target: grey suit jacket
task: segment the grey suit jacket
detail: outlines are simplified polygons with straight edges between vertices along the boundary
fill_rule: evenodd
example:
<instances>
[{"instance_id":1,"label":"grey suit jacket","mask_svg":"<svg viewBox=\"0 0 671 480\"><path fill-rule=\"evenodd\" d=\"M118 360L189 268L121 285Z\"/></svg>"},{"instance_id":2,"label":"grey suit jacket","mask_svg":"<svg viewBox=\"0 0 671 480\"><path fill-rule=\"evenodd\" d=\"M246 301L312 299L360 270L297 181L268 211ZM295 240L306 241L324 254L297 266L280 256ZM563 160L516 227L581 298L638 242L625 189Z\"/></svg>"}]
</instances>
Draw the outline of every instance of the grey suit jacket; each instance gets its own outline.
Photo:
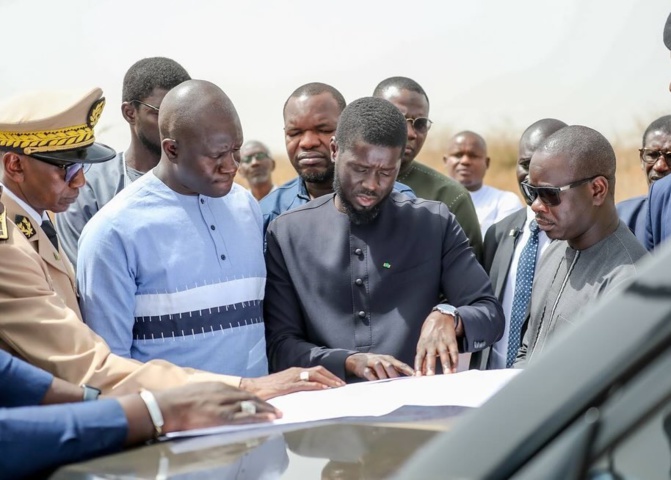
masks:
<instances>
[{"instance_id":1,"label":"grey suit jacket","mask_svg":"<svg viewBox=\"0 0 671 480\"><path fill-rule=\"evenodd\" d=\"M501 303L503 299L503 295L514 252L526 221L527 209L523 208L506 217L489 228L485 236L484 243L483 266L489 275L495 295ZM481 351L474 353L471 358L470 367L485 370L488 365L491 346Z\"/></svg>"}]
</instances>

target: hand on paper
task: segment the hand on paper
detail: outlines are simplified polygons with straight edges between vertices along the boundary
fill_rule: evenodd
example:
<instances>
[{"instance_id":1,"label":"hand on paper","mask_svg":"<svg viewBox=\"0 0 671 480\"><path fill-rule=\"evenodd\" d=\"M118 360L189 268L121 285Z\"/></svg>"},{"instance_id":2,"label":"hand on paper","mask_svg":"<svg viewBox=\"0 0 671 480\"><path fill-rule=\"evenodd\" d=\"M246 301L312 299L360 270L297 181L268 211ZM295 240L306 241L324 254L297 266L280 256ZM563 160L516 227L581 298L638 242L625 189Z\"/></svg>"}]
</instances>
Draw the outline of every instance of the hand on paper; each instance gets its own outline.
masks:
<instances>
[{"instance_id":1,"label":"hand on paper","mask_svg":"<svg viewBox=\"0 0 671 480\"><path fill-rule=\"evenodd\" d=\"M347 372L361 378L368 380L376 380L397 377L401 375L414 375L413 369L406 364L389 355L385 355L365 353L358 353L348 356L345 363L345 368Z\"/></svg>"},{"instance_id":2,"label":"hand on paper","mask_svg":"<svg viewBox=\"0 0 671 480\"><path fill-rule=\"evenodd\" d=\"M243 390L249 391L261 398L266 400L277 396L299 391L314 390L320 390L328 388L344 386L345 382L323 367L318 365L317 367L305 368L294 367L277 373L262 377L256 378L243 378L240 385Z\"/></svg>"},{"instance_id":3,"label":"hand on paper","mask_svg":"<svg viewBox=\"0 0 671 480\"><path fill-rule=\"evenodd\" d=\"M153 392L164 419L164 433L230 424L256 423L274 420L282 416L280 411L248 392L217 382L208 382L191 384L181 387ZM251 402L254 406L246 412L240 407L243 401Z\"/></svg>"},{"instance_id":4,"label":"hand on paper","mask_svg":"<svg viewBox=\"0 0 671 480\"><path fill-rule=\"evenodd\" d=\"M444 373L455 373L457 370L459 353L458 349L457 336L454 326L454 316L445 314L435 311L430 314L424 322L421 331L419 340L417 346L417 351L415 359L415 367L416 375L435 375L436 357L439 357Z\"/></svg>"}]
</instances>

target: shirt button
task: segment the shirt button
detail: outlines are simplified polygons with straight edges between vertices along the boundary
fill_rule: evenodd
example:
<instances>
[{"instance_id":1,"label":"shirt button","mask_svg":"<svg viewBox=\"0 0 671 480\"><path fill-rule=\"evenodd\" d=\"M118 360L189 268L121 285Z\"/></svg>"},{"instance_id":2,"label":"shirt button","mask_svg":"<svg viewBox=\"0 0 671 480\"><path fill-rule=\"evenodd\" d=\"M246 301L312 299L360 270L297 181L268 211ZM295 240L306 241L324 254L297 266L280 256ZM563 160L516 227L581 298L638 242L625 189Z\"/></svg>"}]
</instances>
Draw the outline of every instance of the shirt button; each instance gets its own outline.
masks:
<instances>
[{"instance_id":1,"label":"shirt button","mask_svg":"<svg viewBox=\"0 0 671 480\"><path fill-rule=\"evenodd\" d=\"M226 258L227 257L223 254L220 256L221 260L225 260Z\"/></svg>"},{"instance_id":2,"label":"shirt button","mask_svg":"<svg viewBox=\"0 0 671 480\"><path fill-rule=\"evenodd\" d=\"M358 315L361 318L365 318L366 316L366 312L364 311L360 311L359 310Z\"/></svg>"},{"instance_id":3,"label":"shirt button","mask_svg":"<svg viewBox=\"0 0 671 480\"><path fill-rule=\"evenodd\" d=\"M354 253L358 256L361 256L363 253L362 249L358 248L357 248Z\"/></svg>"},{"instance_id":4,"label":"shirt button","mask_svg":"<svg viewBox=\"0 0 671 480\"><path fill-rule=\"evenodd\" d=\"M213 225L210 226L211 230L215 230L217 228Z\"/></svg>"},{"instance_id":5,"label":"shirt button","mask_svg":"<svg viewBox=\"0 0 671 480\"><path fill-rule=\"evenodd\" d=\"M200 201L201 204L204 204L205 202L205 200L201 198Z\"/></svg>"},{"instance_id":6,"label":"shirt button","mask_svg":"<svg viewBox=\"0 0 671 480\"><path fill-rule=\"evenodd\" d=\"M359 286L363 285L363 280L359 278L355 280L355 284Z\"/></svg>"}]
</instances>

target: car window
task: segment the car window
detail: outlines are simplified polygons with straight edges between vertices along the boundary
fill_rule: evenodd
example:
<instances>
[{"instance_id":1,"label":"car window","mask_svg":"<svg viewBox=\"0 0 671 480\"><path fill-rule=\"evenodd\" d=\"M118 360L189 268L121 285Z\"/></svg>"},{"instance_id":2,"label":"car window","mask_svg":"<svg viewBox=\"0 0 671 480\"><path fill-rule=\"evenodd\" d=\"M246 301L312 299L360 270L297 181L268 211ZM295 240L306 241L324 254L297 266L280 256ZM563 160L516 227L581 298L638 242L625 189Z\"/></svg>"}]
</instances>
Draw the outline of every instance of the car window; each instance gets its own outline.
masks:
<instances>
[{"instance_id":1,"label":"car window","mask_svg":"<svg viewBox=\"0 0 671 480\"><path fill-rule=\"evenodd\" d=\"M671 476L671 402L667 401L664 407L660 409L650 418L631 432L626 435L624 439L604 453L595 463L590 470L589 479L594 480L604 480L617 479L628 480L633 479L658 480L669 480Z\"/></svg>"}]
</instances>

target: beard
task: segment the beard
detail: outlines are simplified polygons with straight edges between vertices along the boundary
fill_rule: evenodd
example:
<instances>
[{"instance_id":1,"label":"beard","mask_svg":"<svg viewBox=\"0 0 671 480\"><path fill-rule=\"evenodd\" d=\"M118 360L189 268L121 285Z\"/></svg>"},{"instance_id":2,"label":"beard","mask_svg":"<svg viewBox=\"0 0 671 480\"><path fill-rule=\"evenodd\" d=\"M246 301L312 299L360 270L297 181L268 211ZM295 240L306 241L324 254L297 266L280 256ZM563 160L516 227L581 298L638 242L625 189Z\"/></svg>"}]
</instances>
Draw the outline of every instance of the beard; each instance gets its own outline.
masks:
<instances>
[{"instance_id":1,"label":"beard","mask_svg":"<svg viewBox=\"0 0 671 480\"><path fill-rule=\"evenodd\" d=\"M156 143L152 141L145 135L141 132L138 132L138 138L142 144L146 149L160 159L161 153L161 145Z\"/></svg>"},{"instance_id":2,"label":"beard","mask_svg":"<svg viewBox=\"0 0 671 480\"><path fill-rule=\"evenodd\" d=\"M366 225L372 223L377 217L390 194L390 193L385 196L376 204L370 207L362 209L357 209L347 198L342 188L338 174L336 173L334 177L333 185L335 193L337 194L346 213L351 223L355 225ZM362 190L356 193L362 193L368 195L375 196L375 193L366 190Z\"/></svg>"},{"instance_id":3,"label":"beard","mask_svg":"<svg viewBox=\"0 0 671 480\"><path fill-rule=\"evenodd\" d=\"M334 180L334 167L331 162L331 166L326 171L320 172L303 172L299 173L299 175L303 181L308 183L323 184L331 184Z\"/></svg>"}]
</instances>

